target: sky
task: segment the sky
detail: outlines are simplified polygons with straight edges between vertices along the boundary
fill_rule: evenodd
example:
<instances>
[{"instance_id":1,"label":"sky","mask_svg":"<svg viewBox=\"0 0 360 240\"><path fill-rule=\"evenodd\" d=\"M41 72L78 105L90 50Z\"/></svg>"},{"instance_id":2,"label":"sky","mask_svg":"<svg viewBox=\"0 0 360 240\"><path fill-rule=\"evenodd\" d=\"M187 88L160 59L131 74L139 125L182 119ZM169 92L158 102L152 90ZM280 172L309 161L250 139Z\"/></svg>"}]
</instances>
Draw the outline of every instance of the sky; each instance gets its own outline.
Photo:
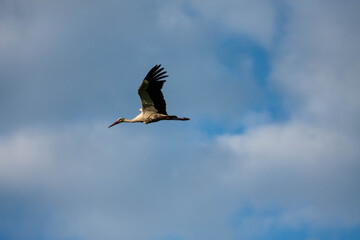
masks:
<instances>
[{"instance_id":1,"label":"sky","mask_svg":"<svg viewBox=\"0 0 360 240\"><path fill-rule=\"evenodd\" d=\"M268 239L317 240L360 239L360 80L360 2L356 0L306 0L302 1L272 0L154 0L88 1L0 0L0 239L9 240L121 240L263 240ZM166 121L150 124L120 124L112 128L106 128L119 117L133 118L141 105L136 91L147 71L156 64L162 64L170 75L163 89L168 113L191 118L188 122Z\"/></svg>"}]
</instances>

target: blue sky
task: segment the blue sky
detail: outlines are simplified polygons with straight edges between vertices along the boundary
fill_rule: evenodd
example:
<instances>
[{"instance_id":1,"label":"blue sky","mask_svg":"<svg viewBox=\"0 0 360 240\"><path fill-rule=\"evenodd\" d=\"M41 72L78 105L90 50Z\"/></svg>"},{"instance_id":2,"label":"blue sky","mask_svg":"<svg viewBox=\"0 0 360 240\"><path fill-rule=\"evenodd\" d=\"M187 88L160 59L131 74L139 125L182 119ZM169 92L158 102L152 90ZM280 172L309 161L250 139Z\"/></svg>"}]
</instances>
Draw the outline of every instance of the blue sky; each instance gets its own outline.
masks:
<instances>
[{"instance_id":1,"label":"blue sky","mask_svg":"<svg viewBox=\"0 0 360 240\"><path fill-rule=\"evenodd\" d=\"M360 147L360 81L360 59L359 2L355 0L341 1L214 0L144 1L0 1L0 239L110 240L117 239L142 240L234 240L293 239L298 240L360 239ZM136 90L149 69L160 62L170 75L163 89L169 113L191 118L188 122L162 122L151 124L122 124L110 129L106 127L119 117L130 118L137 115L140 104Z\"/></svg>"}]
</instances>

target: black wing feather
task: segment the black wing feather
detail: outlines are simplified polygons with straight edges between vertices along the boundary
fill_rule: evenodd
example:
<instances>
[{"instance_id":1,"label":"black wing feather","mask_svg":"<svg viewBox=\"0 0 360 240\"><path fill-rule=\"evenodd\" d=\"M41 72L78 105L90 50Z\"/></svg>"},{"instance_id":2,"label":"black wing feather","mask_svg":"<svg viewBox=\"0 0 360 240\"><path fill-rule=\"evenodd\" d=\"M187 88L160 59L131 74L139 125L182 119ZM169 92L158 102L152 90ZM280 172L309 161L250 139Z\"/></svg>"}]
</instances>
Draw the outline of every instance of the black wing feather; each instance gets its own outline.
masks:
<instances>
[{"instance_id":1,"label":"black wing feather","mask_svg":"<svg viewBox=\"0 0 360 240\"><path fill-rule=\"evenodd\" d=\"M161 65L155 65L148 73L145 77L143 82L138 90L142 103L143 111L146 111L154 107L158 113L165 114L167 115L166 108L166 103L162 92L161 91L163 85L166 80L160 80L169 76L165 73L164 68L160 68ZM149 101L151 99L152 103Z\"/></svg>"}]
</instances>

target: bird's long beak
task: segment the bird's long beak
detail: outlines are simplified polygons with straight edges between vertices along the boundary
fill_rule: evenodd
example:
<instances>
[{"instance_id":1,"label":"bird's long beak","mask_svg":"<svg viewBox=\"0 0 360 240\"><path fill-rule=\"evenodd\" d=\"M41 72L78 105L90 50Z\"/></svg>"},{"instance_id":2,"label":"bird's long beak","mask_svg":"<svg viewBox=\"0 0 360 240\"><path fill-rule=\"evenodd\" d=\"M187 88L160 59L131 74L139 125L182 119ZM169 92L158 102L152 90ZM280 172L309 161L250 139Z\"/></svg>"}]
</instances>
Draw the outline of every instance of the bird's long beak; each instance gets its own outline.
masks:
<instances>
[{"instance_id":1,"label":"bird's long beak","mask_svg":"<svg viewBox=\"0 0 360 240\"><path fill-rule=\"evenodd\" d=\"M107 128L109 128L119 123L120 122L116 121Z\"/></svg>"}]
</instances>

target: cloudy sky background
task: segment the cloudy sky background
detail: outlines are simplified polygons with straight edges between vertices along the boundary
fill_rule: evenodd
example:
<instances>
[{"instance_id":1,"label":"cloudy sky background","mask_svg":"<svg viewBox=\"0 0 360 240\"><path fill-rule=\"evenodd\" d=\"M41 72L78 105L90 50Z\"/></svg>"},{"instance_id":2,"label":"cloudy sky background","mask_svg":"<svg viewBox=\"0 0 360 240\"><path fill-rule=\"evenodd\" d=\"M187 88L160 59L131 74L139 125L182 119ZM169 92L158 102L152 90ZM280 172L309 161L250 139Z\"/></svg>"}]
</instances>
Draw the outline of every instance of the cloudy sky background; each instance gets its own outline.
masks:
<instances>
[{"instance_id":1,"label":"cloudy sky background","mask_svg":"<svg viewBox=\"0 0 360 240\"><path fill-rule=\"evenodd\" d=\"M119 239L140 240L235 240L290 239L297 240L360 239L360 94L360 18L360 2L356 0L336 1L201 0L79 1L2 1L0 8L0 239L111 240ZM136 90L149 69L157 63L163 64L170 76L163 89L169 113L192 118L187 122L162 122L148 125L138 124L122 124L110 129L106 127L120 116L130 118L138 114L140 104Z\"/></svg>"}]
</instances>

